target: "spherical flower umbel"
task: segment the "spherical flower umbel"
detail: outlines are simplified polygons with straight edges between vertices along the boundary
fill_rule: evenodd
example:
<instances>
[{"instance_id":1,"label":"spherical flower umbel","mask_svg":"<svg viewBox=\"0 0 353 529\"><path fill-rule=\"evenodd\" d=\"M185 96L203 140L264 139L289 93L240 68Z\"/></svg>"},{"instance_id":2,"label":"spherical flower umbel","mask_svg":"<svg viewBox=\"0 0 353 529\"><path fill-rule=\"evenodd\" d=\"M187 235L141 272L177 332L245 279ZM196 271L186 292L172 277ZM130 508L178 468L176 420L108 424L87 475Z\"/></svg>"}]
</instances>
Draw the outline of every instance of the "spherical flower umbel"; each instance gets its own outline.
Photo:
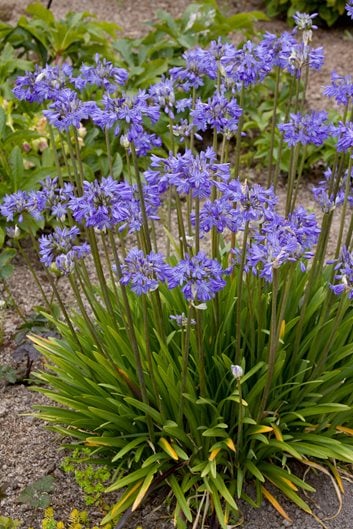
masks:
<instances>
[{"instance_id":1,"label":"spherical flower umbel","mask_svg":"<svg viewBox=\"0 0 353 529\"><path fill-rule=\"evenodd\" d=\"M63 89L58 93L55 101L50 105L48 110L44 110L43 113L51 124L60 130L66 130L71 126L72 126L78 129L81 127L81 121L89 118L92 112L96 107L95 102L84 102L80 100L76 92L70 89Z\"/></svg>"},{"instance_id":2,"label":"spherical flower umbel","mask_svg":"<svg viewBox=\"0 0 353 529\"><path fill-rule=\"evenodd\" d=\"M221 268L220 263L216 260L208 258L204 252L200 252L196 255L191 257L187 256L178 263L172 270L168 279L168 284L170 288L174 288L178 286L182 286L182 292L187 300L193 302L205 302L215 297L216 293L223 289L226 283L222 276L227 272Z\"/></svg>"},{"instance_id":3,"label":"spherical flower umbel","mask_svg":"<svg viewBox=\"0 0 353 529\"><path fill-rule=\"evenodd\" d=\"M144 255L143 251L136 248L130 250L121 267L122 275L119 281L124 285L130 285L132 291L139 295L146 294L157 289L160 283L166 281L170 275L171 267L166 264L162 254L152 252L146 255Z\"/></svg>"},{"instance_id":4,"label":"spherical flower umbel","mask_svg":"<svg viewBox=\"0 0 353 529\"><path fill-rule=\"evenodd\" d=\"M83 64L80 69L80 76L75 78L74 83L76 88L80 90L88 85L94 85L105 90L106 92L111 93L115 92L120 85L125 85L128 77L128 73L125 69L114 66L111 62L106 59L99 56L97 53L94 58L95 65L87 65Z\"/></svg>"},{"instance_id":5,"label":"spherical flower umbel","mask_svg":"<svg viewBox=\"0 0 353 529\"><path fill-rule=\"evenodd\" d=\"M284 139L289 146L293 146L299 143L303 145L312 144L318 146L322 145L327 138L335 133L335 127L328 120L328 116L326 111L312 111L307 114L295 113L290 114L290 122L278 125L279 130L283 133Z\"/></svg>"},{"instance_id":6,"label":"spherical flower umbel","mask_svg":"<svg viewBox=\"0 0 353 529\"><path fill-rule=\"evenodd\" d=\"M234 98L229 99L217 91L205 104L200 98L196 102L195 109L191 111L191 117L193 125L195 126L197 130L205 130L209 127L216 130L219 133L223 133L230 135L237 131L239 119L242 113L242 110Z\"/></svg>"},{"instance_id":7,"label":"spherical flower umbel","mask_svg":"<svg viewBox=\"0 0 353 529\"><path fill-rule=\"evenodd\" d=\"M127 184L118 182L109 176L99 181L97 180L90 182L85 181L83 184L83 195L79 197L72 197L69 204L74 219L80 223L84 223L86 227L92 227L99 230L111 229L118 224L126 221L129 217L129 205L134 199L134 195L133 188Z\"/></svg>"},{"instance_id":8,"label":"spherical flower umbel","mask_svg":"<svg viewBox=\"0 0 353 529\"><path fill-rule=\"evenodd\" d=\"M353 96L353 80L352 75L339 75L334 70L331 74L331 84L324 87L323 94L329 97L333 97L336 101L337 104L347 105Z\"/></svg>"},{"instance_id":9,"label":"spherical flower umbel","mask_svg":"<svg viewBox=\"0 0 353 529\"><path fill-rule=\"evenodd\" d=\"M46 267L50 267L54 266L57 270L65 275L69 274L73 271L76 261L83 258L90 253L90 246L87 242L79 243L78 238L80 234L80 230L76 227L66 228L55 227L53 234L43 235L39 240L39 246L40 260Z\"/></svg>"},{"instance_id":10,"label":"spherical flower umbel","mask_svg":"<svg viewBox=\"0 0 353 529\"><path fill-rule=\"evenodd\" d=\"M69 87L73 80L72 75L72 67L65 63L61 66L55 65L57 66L48 65L42 68L37 65L36 64L34 72L28 72L23 76L19 76L16 80L15 86L13 90L14 95L19 99L31 102L41 103L48 100L55 100L62 89Z\"/></svg>"}]
</instances>

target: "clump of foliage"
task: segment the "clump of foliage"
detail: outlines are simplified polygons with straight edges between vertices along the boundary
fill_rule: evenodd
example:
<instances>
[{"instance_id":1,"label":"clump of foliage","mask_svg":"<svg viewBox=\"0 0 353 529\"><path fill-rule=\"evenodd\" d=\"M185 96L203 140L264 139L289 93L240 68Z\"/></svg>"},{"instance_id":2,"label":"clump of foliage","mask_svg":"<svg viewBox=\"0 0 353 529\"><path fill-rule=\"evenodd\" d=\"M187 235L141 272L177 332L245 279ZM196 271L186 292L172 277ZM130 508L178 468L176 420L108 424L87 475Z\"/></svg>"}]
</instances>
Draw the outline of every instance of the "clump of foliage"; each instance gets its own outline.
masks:
<instances>
[{"instance_id":1,"label":"clump of foliage","mask_svg":"<svg viewBox=\"0 0 353 529\"><path fill-rule=\"evenodd\" d=\"M75 508L71 512L66 522L62 520L57 520L53 507L49 507L45 509L45 510L43 519L41 523L41 529L99 529L97 525L92 525L89 520L89 514L85 511L81 511ZM112 524L106 524L98 526L103 529L112 529ZM36 529L31 527L28 529Z\"/></svg>"},{"instance_id":2,"label":"clump of foliage","mask_svg":"<svg viewBox=\"0 0 353 529\"><path fill-rule=\"evenodd\" d=\"M0 529L18 529L22 524L20 520L14 519L9 517L1 516L0 514Z\"/></svg>"},{"instance_id":3,"label":"clump of foliage","mask_svg":"<svg viewBox=\"0 0 353 529\"><path fill-rule=\"evenodd\" d=\"M101 57L78 69L47 67L34 77L30 73L19 78L14 91L21 100L45 106L44 114L53 129L51 145L58 177L46 180L36 192L19 191L4 198L0 211L13 231L25 214L41 222L50 217L52 228L32 240L62 313L60 317L51 314L51 296L44 295L45 314L62 338L30 337L50 366L38 374L39 390L61 406L39 406L38 415L115 469L108 491L122 490L121 496L102 521L122 528L130 514L161 486L167 484L176 527L226 527L239 519L239 498L259 507L265 498L288 520L279 498L283 494L306 512L316 516L302 493L314 491L298 468L330 472L340 488L336 463L353 463L353 310L353 222L351 218L353 153L352 126L352 77L334 74L324 93L336 99L341 108L340 121L331 123L326 112L305 110L305 94L310 70L322 68L323 50L312 45L313 16L296 15L297 34L267 35L259 42L248 41L238 49L223 40L212 41L207 48L195 47L183 53L183 60L145 90L126 90L128 72ZM262 183L249 183L242 165L242 141L249 93L274 73L268 166ZM312 146L325 149L334 146L334 158L313 194L321 210L321 228L313 214L297 204L305 151ZM275 193L281 178L282 153L288 153L288 172L282 179L288 193L280 213ZM332 262L326 263L327 244L334 215L339 215L339 228ZM280 83L290 85L289 110L284 117L277 112ZM76 301L73 309L57 288L59 277L67 280ZM91 156L83 149L80 133L83 122L90 135ZM93 151L99 146L105 153L105 163L97 168ZM30 268L36 283L41 286L35 267ZM94 263L94 275L88 270L86 259ZM17 238L17 249L23 252L22 239ZM123 161L117 172L117 151Z\"/></svg>"},{"instance_id":4,"label":"clump of foliage","mask_svg":"<svg viewBox=\"0 0 353 529\"><path fill-rule=\"evenodd\" d=\"M347 0L265 0L265 4L267 8L267 12L269 16L285 15L290 19L297 11L304 12L318 13L322 21L324 21L328 26L332 26L339 18L345 16L345 7L347 3Z\"/></svg>"},{"instance_id":5,"label":"clump of foliage","mask_svg":"<svg viewBox=\"0 0 353 529\"><path fill-rule=\"evenodd\" d=\"M82 490L84 495L84 500L87 505L97 505L106 508L106 503L103 497L105 491L112 476L111 472L108 467L100 465L100 461L92 459L91 450L84 448L76 448L71 455L64 458L61 467L65 472L73 473L76 482Z\"/></svg>"},{"instance_id":6,"label":"clump of foliage","mask_svg":"<svg viewBox=\"0 0 353 529\"><path fill-rule=\"evenodd\" d=\"M18 501L25 504L35 508L40 508L45 509L50 505L51 499L50 493L52 492L54 484L54 479L51 475L47 475L31 483L23 489L19 496Z\"/></svg>"}]
</instances>

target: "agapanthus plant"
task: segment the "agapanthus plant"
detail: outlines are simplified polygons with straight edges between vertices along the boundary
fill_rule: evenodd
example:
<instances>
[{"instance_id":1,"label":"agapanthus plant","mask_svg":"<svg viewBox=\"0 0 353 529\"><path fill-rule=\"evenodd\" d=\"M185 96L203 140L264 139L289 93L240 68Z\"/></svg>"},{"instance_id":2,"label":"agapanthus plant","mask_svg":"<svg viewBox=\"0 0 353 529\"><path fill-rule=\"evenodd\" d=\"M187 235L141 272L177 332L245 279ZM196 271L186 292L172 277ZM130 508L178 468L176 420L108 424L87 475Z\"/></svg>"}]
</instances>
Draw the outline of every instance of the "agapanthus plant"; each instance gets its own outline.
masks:
<instances>
[{"instance_id":1,"label":"agapanthus plant","mask_svg":"<svg viewBox=\"0 0 353 529\"><path fill-rule=\"evenodd\" d=\"M175 522L179 528L228 527L239 519L239 498L259 507L265 497L286 519L290 519L274 495L276 489L308 513L315 514L300 492L314 490L296 470L311 467L327 472L323 466L330 461L353 463L353 382L351 284L353 220L348 227L344 216L351 202L352 145L351 122L331 123L325 111L303 111L309 71L322 65L322 50L311 47L314 15L296 14L297 32L279 37L267 34L260 43L247 41L240 49L217 39L208 49L195 48L184 53L185 64L176 67L148 89L126 94L121 89L127 74L108 61L96 57L94 66L82 66L77 75L70 70L53 76L46 68L18 81L15 91L19 97L38 102L49 99L45 115L58 131L51 136L59 178L47 179L35 193L20 191L4 199L0 212L14 226L24 214L53 221L54 228L33 241L62 310L62 320L47 315L57 326L62 339L31 338L50 361L49 370L36 374L46 385L38 389L65 407L43 406L38 414L61 432L90 447L117 469L110 491L122 489L122 495L103 520L124 526L128 515L162 484L169 485ZM274 153L276 129L283 134L278 152L288 144L291 149L285 209L273 190L280 180L279 165L270 164L267 186L256 182L241 163L246 94L273 76L275 83L271 149ZM314 214L296 205L301 168L300 153L309 144L319 148L328 139L336 143L336 159L314 192L322 208L321 231ZM93 136L104 135L107 164L87 174L77 130L84 124ZM293 107L278 128L276 101L283 77L291 82ZM328 237L336 205L343 205L335 260L326 266ZM350 105L349 80L334 77L328 95ZM115 149L124 148L124 164L119 181L113 176ZM76 304L65 302L57 283L68 278ZM337 466L327 465L338 479Z\"/></svg>"}]
</instances>

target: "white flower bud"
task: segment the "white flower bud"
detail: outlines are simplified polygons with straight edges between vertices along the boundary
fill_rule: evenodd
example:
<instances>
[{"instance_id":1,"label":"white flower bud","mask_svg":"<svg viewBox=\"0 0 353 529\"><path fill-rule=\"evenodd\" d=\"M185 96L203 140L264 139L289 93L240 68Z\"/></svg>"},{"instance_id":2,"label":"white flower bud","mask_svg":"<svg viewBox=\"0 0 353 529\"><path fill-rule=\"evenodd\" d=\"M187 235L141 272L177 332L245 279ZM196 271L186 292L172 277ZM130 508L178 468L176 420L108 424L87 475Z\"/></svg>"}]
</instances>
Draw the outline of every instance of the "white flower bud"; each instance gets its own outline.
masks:
<instances>
[{"instance_id":1,"label":"white flower bud","mask_svg":"<svg viewBox=\"0 0 353 529\"><path fill-rule=\"evenodd\" d=\"M235 379L240 379L244 374L244 372L241 366L237 365L231 365L231 369L232 375L233 375Z\"/></svg>"}]
</instances>

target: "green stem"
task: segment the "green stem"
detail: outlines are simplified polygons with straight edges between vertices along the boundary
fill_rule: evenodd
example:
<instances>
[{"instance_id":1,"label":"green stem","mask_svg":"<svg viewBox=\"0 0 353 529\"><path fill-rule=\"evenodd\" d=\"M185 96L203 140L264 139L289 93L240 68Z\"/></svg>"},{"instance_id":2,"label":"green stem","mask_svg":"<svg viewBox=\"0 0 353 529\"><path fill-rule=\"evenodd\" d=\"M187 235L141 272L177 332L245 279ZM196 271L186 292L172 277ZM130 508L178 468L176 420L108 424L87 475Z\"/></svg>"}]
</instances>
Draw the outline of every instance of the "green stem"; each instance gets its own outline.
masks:
<instances>
[{"instance_id":1,"label":"green stem","mask_svg":"<svg viewBox=\"0 0 353 529\"><path fill-rule=\"evenodd\" d=\"M235 326L236 330L236 343L235 364L241 365L241 318L242 300L243 278L244 268L246 256L246 250L247 242L249 231L249 222L247 221L245 225L244 231L243 242L240 266L238 272L237 289L236 312L236 322Z\"/></svg>"},{"instance_id":2,"label":"green stem","mask_svg":"<svg viewBox=\"0 0 353 529\"><path fill-rule=\"evenodd\" d=\"M235 161L234 164L234 177L236 180L239 176L240 158L241 136L244 123L244 110L243 111L239 119L236 137ZM243 110L244 108L245 89L243 82L240 93L240 101L239 105Z\"/></svg>"},{"instance_id":3,"label":"green stem","mask_svg":"<svg viewBox=\"0 0 353 529\"><path fill-rule=\"evenodd\" d=\"M273 274L272 302L271 315L270 331L268 359L268 369L266 381L260 405L259 407L258 422L260 421L265 411L272 385L275 366L277 346L278 346L277 317L277 308L278 286L278 270L274 269Z\"/></svg>"},{"instance_id":4,"label":"green stem","mask_svg":"<svg viewBox=\"0 0 353 529\"><path fill-rule=\"evenodd\" d=\"M191 304L189 307L186 328L187 329L182 331L182 369L181 374L180 397L180 403L178 421L178 423L181 427L183 418L184 408L184 395L186 388L188 368L188 363L190 343L191 328L192 314L192 309Z\"/></svg>"},{"instance_id":5,"label":"green stem","mask_svg":"<svg viewBox=\"0 0 353 529\"><path fill-rule=\"evenodd\" d=\"M344 201L342 207L341 215L339 232L337 242L335 254L335 259L337 259L340 253L343 234L346 218L347 207L348 205L348 200L351 189L351 180L350 176L352 171L352 164L353 160L352 155L352 148L349 153L349 160L347 174L345 190Z\"/></svg>"},{"instance_id":6,"label":"green stem","mask_svg":"<svg viewBox=\"0 0 353 529\"><path fill-rule=\"evenodd\" d=\"M273 171L273 159L274 143L276 127L277 119L277 109L279 92L280 74L280 70L279 66L276 67L275 86L274 98L273 107L273 112L271 122L270 142L269 165L269 172L268 176L267 187L270 187L272 183Z\"/></svg>"}]
</instances>

